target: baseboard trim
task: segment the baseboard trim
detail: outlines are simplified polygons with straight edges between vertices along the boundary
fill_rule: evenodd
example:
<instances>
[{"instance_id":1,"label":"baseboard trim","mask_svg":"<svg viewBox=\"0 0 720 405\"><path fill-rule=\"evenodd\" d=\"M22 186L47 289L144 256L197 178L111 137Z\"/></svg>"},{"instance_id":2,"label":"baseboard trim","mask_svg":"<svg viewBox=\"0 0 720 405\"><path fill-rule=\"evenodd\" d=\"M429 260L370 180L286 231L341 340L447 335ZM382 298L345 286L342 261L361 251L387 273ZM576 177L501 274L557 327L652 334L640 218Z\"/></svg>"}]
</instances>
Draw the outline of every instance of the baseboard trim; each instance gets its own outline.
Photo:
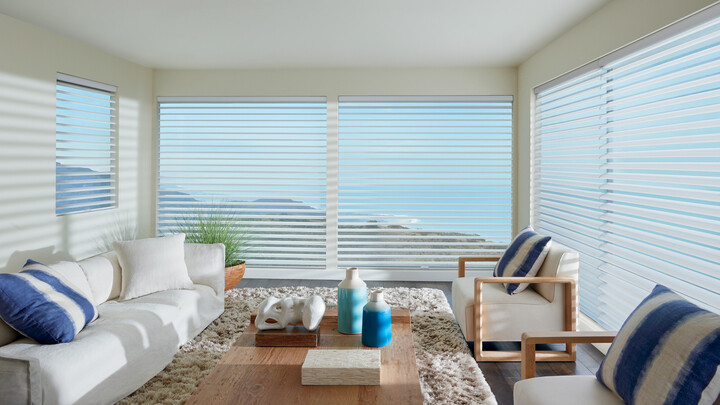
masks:
<instances>
[{"instance_id":1,"label":"baseboard trim","mask_svg":"<svg viewBox=\"0 0 720 405\"><path fill-rule=\"evenodd\" d=\"M606 329L601 326L596 322L584 313L580 312L578 321L578 327L580 331L606 331ZM604 354L606 354L611 344L607 343L593 343L591 344Z\"/></svg>"},{"instance_id":2,"label":"baseboard trim","mask_svg":"<svg viewBox=\"0 0 720 405\"><path fill-rule=\"evenodd\" d=\"M360 270L360 277L365 280L380 281L452 281L457 278L457 270L440 271L436 270L432 271L412 270ZM345 269L329 270L295 269L269 269L247 268L244 278L277 279L294 279L317 280L341 280L345 278ZM488 271L468 271L467 277L487 277L491 273Z\"/></svg>"}]
</instances>

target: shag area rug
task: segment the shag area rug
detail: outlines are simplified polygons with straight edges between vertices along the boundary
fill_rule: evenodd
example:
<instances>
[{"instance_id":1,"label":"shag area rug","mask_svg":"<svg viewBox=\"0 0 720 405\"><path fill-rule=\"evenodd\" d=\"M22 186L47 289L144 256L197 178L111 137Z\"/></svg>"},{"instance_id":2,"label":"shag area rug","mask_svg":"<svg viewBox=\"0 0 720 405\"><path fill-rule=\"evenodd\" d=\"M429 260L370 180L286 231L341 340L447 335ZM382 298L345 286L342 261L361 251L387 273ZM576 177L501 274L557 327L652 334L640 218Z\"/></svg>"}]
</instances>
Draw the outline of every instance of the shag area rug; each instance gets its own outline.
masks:
<instances>
[{"instance_id":1,"label":"shag area rug","mask_svg":"<svg viewBox=\"0 0 720 405\"><path fill-rule=\"evenodd\" d=\"M445 296L439 289L387 288L383 290L386 302L393 308L410 309L417 362L425 404L497 404L492 392L469 350L457 325ZM270 295L281 296L289 295L302 297L317 294L323 296L329 309L337 306L337 288L325 288L289 287L268 289L264 288L234 289L227 291L225 297L225 312L193 340L183 345L170 364L160 373L135 392L118 403L123 404L183 404L240 335L249 322L250 315L263 299Z\"/></svg>"}]
</instances>

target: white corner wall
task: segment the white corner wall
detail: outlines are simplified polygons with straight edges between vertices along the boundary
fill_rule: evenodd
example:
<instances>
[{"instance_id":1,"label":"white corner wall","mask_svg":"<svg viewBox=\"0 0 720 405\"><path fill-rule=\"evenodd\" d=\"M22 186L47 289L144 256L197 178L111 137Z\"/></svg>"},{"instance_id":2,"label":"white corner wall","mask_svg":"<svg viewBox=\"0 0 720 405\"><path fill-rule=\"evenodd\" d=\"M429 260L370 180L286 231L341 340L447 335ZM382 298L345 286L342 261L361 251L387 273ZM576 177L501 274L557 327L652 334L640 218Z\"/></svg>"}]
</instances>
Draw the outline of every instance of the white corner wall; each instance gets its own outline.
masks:
<instances>
[{"instance_id":1,"label":"white corner wall","mask_svg":"<svg viewBox=\"0 0 720 405\"><path fill-rule=\"evenodd\" d=\"M129 221L136 224L141 235L149 235L151 231L150 213L152 209L151 154L152 70L105 53L85 45L4 15L0 14L0 132L0 271L17 271L27 258L50 263L61 260L78 259L97 253L100 236L117 221ZM58 217L55 213L55 85L57 71L118 86L119 208Z\"/></svg>"},{"instance_id":2,"label":"white corner wall","mask_svg":"<svg viewBox=\"0 0 720 405\"><path fill-rule=\"evenodd\" d=\"M518 67L518 97L517 102L518 116L516 152L517 159L518 197L517 226L521 228L530 223L530 143L531 105L534 87L638 39L715 2L715 0L614 0L550 43Z\"/></svg>"}]
</instances>

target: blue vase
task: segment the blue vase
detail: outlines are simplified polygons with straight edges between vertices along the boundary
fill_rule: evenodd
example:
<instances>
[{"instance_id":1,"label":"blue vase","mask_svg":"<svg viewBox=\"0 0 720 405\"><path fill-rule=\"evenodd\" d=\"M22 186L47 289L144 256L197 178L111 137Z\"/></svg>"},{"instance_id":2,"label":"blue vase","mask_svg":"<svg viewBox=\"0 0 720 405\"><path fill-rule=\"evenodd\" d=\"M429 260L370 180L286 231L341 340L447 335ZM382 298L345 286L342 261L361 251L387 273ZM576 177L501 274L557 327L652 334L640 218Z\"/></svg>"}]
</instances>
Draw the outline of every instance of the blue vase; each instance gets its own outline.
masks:
<instances>
[{"instance_id":1,"label":"blue vase","mask_svg":"<svg viewBox=\"0 0 720 405\"><path fill-rule=\"evenodd\" d=\"M373 347L382 347L391 343L392 339L391 310L389 305L384 301L382 292L373 292L370 301L365 306L363 311L362 334L362 341L363 345Z\"/></svg>"},{"instance_id":2,"label":"blue vase","mask_svg":"<svg viewBox=\"0 0 720 405\"><path fill-rule=\"evenodd\" d=\"M346 270L346 278L338 286L338 332L345 334L358 334L362 333L363 308L367 302L367 289L366 285L359 277L358 268L350 268Z\"/></svg>"}]
</instances>

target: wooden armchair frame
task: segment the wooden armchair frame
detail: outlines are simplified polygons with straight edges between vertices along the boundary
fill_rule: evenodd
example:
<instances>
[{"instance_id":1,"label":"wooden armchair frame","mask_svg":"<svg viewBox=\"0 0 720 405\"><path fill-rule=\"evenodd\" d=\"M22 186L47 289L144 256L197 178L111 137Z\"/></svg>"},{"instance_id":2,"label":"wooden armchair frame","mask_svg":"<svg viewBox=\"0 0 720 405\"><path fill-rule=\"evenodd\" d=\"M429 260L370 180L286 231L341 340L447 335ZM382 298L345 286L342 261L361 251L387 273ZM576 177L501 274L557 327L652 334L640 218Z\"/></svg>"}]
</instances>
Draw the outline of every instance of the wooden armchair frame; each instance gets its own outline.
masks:
<instances>
[{"instance_id":1,"label":"wooden armchair frame","mask_svg":"<svg viewBox=\"0 0 720 405\"><path fill-rule=\"evenodd\" d=\"M473 333L474 345L474 353L476 361L522 361L522 351L483 351L482 347L483 313L482 292L483 284L488 283L549 283L565 285L564 294L565 303L564 314L564 324L565 330L571 332L577 330L577 283L573 278L559 277L495 277L481 278L475 278L473 311L474 327ZM567 342L565 351L534 351L535 361L576 361L576 348L574 342ZM460 278L465 277L465 268L466 262L498 261L500 257L460 257L458 263L458 274Z\"/></svg>"},{"instance_id":2,"label":"wooden armchair frame","mask_svg":"<svg viewBox=\"0 0 720 405\"><path fill-rule=\"evenodd\" d=\"M536 332L530 332L522 334L521 347L522 358L521 371L521 378L524 379L535 377L536 369L536 344L563 343L567 345L581 343L612 343L618 332L612 331L600 331L596 332L590 331L584 331L582 332L556 332L552 333Z\"/></svg>"}]
</instances>

